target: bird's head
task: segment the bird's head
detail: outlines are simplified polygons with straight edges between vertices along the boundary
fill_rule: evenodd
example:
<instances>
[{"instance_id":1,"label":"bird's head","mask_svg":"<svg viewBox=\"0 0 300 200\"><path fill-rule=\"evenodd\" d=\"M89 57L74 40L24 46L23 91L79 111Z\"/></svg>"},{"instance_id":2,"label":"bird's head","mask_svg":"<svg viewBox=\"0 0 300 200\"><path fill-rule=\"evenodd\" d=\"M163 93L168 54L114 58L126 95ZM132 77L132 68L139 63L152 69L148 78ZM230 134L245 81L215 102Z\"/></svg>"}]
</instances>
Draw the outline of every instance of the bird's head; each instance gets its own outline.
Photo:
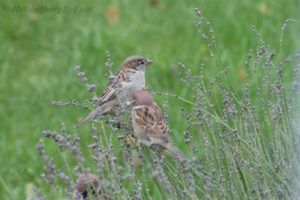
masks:
<instances>
[{"instance_id":1,"label":"bird's head","mask_svg":"<svg viewBox=\"0 0 300 200\"><path fill-rule=\"evenodd\" d=\"M142 56L136 55L135 56L127 57L129 58L125 59L121 66L122 66L122 69L133 69L135 70L144 72L149 65L152 64L152 61Z\"/></svg>"},{"instance_id":2,"label":"bird's head","mask_svg":"<svg viewBox=\"0 0 300 200\"><path fill-rule=\"evenodd\" d=\"M149 106L154 104L154 100L153 98L147 90L148 89L144 89L134 92L133 96L136 101L135 105L137 106L141 106L146 105L144 106Z\"/></svg>"}]
</instances>

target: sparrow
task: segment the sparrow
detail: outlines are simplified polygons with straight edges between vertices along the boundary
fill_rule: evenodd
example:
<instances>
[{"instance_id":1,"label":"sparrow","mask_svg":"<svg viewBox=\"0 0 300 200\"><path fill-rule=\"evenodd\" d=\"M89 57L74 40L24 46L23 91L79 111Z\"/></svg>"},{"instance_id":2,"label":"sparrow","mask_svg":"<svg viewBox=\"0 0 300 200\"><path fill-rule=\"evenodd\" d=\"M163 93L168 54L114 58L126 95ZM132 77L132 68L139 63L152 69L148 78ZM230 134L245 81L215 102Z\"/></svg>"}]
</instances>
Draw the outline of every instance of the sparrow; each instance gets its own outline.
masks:
<instances>
[{"instance_id":1,"label":"sparrow","mask_svg":"<svg viewBox=\"0 0 300 200\"><path fill-rule=\"evenodd\" d=\"M79 177L76 184L76 188L78 192L82 195L82 199L87 199L88 195L88 188L92 189L90 190L92 194L93 195L97 196L100 192L99 187L99 183L98 178L97 176L92 174L88 174L86 175L82 173Z\"/></svg>"},{"instance_id":2,"label":"sparrow","mask_svg":"<svg viewBox=\"0 0 300 200\"><path fill-rule=\"evenodd\" d=\"M120 69L110 80L107 87L102 94L97 104L97 107L78 123L78 127L79 126L86 122L86 121L90 119L94 119L101 115L107 114L112 112L121 105L126 107L132 104L133 100L133 92L140 90L145 87L145 74L146 68L153 62L150 60L142 56L136 55L129 57L121 64Z\"/></svg>"},{"instance_id":3,"label":"sparrow","mask_svg":"<svg viewBox=\"0 0 300 200\"><path fill-rule=\"evenodd\" d=\"M148 146L156 145L168 150L173 153L173 147L172 149L168 138L170 131L168 125L166 121L163 113L159 106L157 106L153 98L147 90L143 89L138 91L134 92L133 96L136 102L132 109L132 125L134 134L138 139L142 143Z\"/></svg>"}]
</instances>

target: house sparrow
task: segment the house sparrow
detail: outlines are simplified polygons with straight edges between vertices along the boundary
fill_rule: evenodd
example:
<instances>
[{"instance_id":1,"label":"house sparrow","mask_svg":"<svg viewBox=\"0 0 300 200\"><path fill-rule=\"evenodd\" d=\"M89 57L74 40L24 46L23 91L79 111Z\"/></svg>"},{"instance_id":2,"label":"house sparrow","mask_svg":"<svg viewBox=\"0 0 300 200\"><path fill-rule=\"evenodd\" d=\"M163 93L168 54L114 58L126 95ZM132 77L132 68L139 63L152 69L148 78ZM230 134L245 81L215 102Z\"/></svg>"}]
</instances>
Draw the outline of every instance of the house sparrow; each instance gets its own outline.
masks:
<instances>
[{"instance_id":1,"label":"house sparrow","mask_svg":"<svg viewBox=\"0 0 300 200\"><path fill-rule=\"evenodd\" d=\"M164 117L164 113L161 111L160 107L157 106L149 92L143 89L135 92L133 96L136 101L132 111L132 124L135 136L139 139L140 142L144 144L149 146L153 145L157 145L166 149L173 153L173 147L172 149L168 138L169 132L170 132L166 121Z\"/></svg>"},{"instance_id":2,"label":"house sparrow","mask_svg":"<svg viewBox=\"0 0 300 200\"><path fill-rule=\"evenodd\" d=\"M78 125L81 125L91 118L94 119L101 115L106 114L113 111L121 105L125 107L129 106L133 101L133 92L140 90L145 87L145 73L146 69L152 62L152 61L141 56L135 55L137 56L132 56L127 58L121 65L120 69L109 82L107 87L102 94L95 110L94 110L79 122Z\"/></svg>"},{"instance_id":3,"label":"house sparrow","mask_svg":"<svg viewBox=\"0 0 300 200\"><path fill-rule=\"evenodd\" d=\"M92 189L91 190L92 195L93 195L97 196L100 192L99 187L99 183L98 178L96 175L90 174L84 175L86 174L80 174L80 175L77 181L76 186L77 191L81 194L83 198L81 199L86 199L88 196L88 188Z\"/></svg>"},{"instance_id":4,"label":"house sparrow","mask_svg":"<svg viewBox=\"0 0 300 200\"><path fill-rule=\"evenodd\" d=\"M79 200L87 200L91 199L96 200L113 200L113 198L102 190L100 186L99 178L96 175L88 173L86 174L82 173L78 178L76 185L77 192L78 191L81 195L81 199Z\"/></svg>"}]
</instances>

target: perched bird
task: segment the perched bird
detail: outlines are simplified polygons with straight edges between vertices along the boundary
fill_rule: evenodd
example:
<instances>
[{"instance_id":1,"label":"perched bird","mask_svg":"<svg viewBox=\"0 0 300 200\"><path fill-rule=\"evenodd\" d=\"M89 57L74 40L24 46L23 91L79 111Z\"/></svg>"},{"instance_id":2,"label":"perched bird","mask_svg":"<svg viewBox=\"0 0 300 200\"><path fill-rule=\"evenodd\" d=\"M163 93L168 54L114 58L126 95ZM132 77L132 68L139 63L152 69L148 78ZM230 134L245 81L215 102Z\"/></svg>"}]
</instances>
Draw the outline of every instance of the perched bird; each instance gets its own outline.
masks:
<instances>
[{"instance_id":1,"label":"perched bird","mask_svg":"<svg viewBox=\"0 0 300 200\"><path fill-rule=\"evenodd\" d=\"M89 187L91 192L96 198L100 192L99 187L99 183L98 178L96 175L90 174L84 175L86 174L81 174L78 179L76 184L76 188L79 193L81 194L83 198L81 199L86 199L88 196L88 189Z\"/></svg>"},{"instance_id":2,"label":"perched bird","mask_svg":"<svg viewBox=\"0 0 300 200\"><path fill-rule=\"evenodd\" d=\"M140 90L145 87L145 73L146 69L152 62L152 61L141 56L135 55L137 56L132 56L127 58L121 65L120 69L113 77L109 82L107 87L102 94L95 110L90 113L77 124L81 125L90 119L94 119L101 115L108 114L106 113L112 112L121 105L125 107L129 105L133 102L133 92Z\"/></svg>"},{"instance_id":3,"label":"perched bird","mask_svg":"<svg viewBox=\"0 0 300 200\"><path fill-rule=\"evenodd\" d=\"M135 136L138 138L140 142L144 144L149 146L156 145L164 148L172 152L173 152L173 147L172 149L169 141L168 136L170 132L162 110L157 106L149 92L143 89L135 92L133 96L136 101L132 111L132 124Z\"/></svg>"},{"instance_id":4,"label":"perched bird","mask_svg":"<svg viewBox=\"0 0 300 200\"><path fill-rule=\"evenodd\" d=\"M81 195L81 196L80 200L87 200L91 199L96 200L113 200L113 198L103 190L100 186L99 178L96 175L88 173L86 174L82 173L78 178L76 185L77 192L78 191Z\"/></svg>"}]
</instances>

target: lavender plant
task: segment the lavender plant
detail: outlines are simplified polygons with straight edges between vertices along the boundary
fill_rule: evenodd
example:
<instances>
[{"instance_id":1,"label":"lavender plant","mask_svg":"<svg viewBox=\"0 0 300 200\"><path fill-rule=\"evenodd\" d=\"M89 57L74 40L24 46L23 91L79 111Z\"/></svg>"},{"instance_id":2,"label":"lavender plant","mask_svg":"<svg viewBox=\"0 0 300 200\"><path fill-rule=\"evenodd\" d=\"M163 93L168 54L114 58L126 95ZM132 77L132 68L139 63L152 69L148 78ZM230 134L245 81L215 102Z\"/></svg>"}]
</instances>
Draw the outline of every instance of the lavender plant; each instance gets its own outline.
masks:
<instances>
[{"instance_id":1,"label":"lavender plant","mask_svg":"<svg viewBox=\"0 0 300 200\"><path fill-rule=\"evenodd\" d=\"M215 61L215 67L222 70L207 81L205 74L206 63L200 64L200 74L195 73L182 63L178 64L181 71L182 84L191 91L189 96L181 97L175 94L159 92L152 92L158 98L162 95L184 102L191 107L191 111L187 111L183 108L169 108L173 112L179 109L186 120L186 129L183 133L173 130L173 137L183 137L182 144L175 144L180 151L182 145L186 145L189 152L183 151L182 154L174 155L160 149L147 147L138 143L132 135L132 130L128 118L128 112L119 111L115 117L101 118L92 122L91 131L84 134L90 134L91 140L89 144L82 144L75 125L71 133L62 122L60 134L54 131L43 131L43 135L57 143L65 165L64 169L56 168L54 159L47 156L42 139L38 145L38 149L43 161L45 172L42 177L54 195L48 198L89 199L289 199L298 197L300 189L299 180L292 178L299 176L297 169L299 165L299 143L297 114L294 109L298 106L299 84L298 80L300 51L294 56L282 58L280 53L277 55L270 45L265 42L254 26L252 30L258 41L256 49L250 51L245 58L246 78L247 82L241 93L237 92L228 76L231 67L224 66L219 54L212 25L206 18L202 16L199 10L195 9L198 20L194 22L199 34L207 44L210 51L211 59ZM94 105L97 101L94 84L90 84L78 65L75 69L80 79L95 96L89 105L81 104L75 100L65 103L48 100L53 106L61 106L74 105L86 109ZM288 19L281 28L280 46L282 45L283 35L288 23L295 21ZM108 52L106 65L111 76L112 63ZM46 199L38 188L36 194L36 199ZM89 149L87 156L82 153L82 148ZM293 73L285 72L287 68L293 68ZM163 108L168 108L168 103ZM73 155L74 159L70 160Z\"/></svg>"}]
</instances>

